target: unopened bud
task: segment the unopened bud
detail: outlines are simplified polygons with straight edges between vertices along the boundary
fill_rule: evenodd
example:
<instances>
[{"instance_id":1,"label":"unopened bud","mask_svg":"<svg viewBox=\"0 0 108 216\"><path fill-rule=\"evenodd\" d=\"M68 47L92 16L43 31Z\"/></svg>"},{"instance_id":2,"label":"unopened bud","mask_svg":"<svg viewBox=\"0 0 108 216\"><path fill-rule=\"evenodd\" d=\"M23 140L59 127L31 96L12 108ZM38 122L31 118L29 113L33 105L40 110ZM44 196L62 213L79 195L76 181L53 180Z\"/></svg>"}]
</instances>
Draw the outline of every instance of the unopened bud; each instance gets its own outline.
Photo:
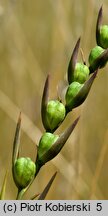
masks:
<instances>
[{"instance_id":1,"label":"unopened bud","mask_svg":"<svg viewBox=\"0 0 108 216\"><path fill-rule=\"evenodd\" d=\"M102 25L100 28L100 46L104 48L104 49L108 48L108 25Z\"/></svg>"},{"instance_id":2,"label":"unopened bud","mask_svg":"<svg viewBox=\"0 0 108 216\"><path fill-rule=\"evenodd\" d=\"M57 100L50 100L47 105L46 110L45 117L46 129L47 131L51 131L51 132L58 127L60 123L64 120L65 116L65 107L62 103Z\"/></svg>"},{"instance_id":3,"label":"unopened bud","mask_svg":"<svg viewBox=\"0 0 108 216\"><path fill-rule=\"evenodd\" d=\"M103 56L101 59L101 55L104 53L104 49L102 47L98 46L97 46L93 48L90 53L89 58L89 62L90 66L92 69L94 71L100 67L100 68L104 67L107 61L106 62L106 58L105 61ZM100 56L100 60L99 58Z\"/></svg>"},{"instance_id":4,"label":"unopened bud","mask_svg":"<svg viewBox=\"0 0 108 216\"><path fill-rule=\"evenodd\" d=\"M27 187L33 178L34 178L36 170L36 166L34 162L29 158L28 157L26 158L22 157L22 158L17 159L14 166L13 174L14 180L18 188L23 188Z\"/></svg>"},{"instance_id":5,"label":"unopened bud","mask_svg":"<svg viewBox=\"0 0 108 216\"><path fill-rule=\"evenodd\" d=\"M77 82L74 82L70 84L67 90L65 98L66 100L66 108L67 106L68 110L72 111L71 110L75 107L77 106L74 104L74 99L79 92L83 85L84 84L81 84Z\"/></svg>"},{"instance_id":6,"label":"unopened bud","mask_svg":"<svg viewBox=\"0 0 108 216\"><path fill-rule=\"evenodd\" d=\"M77 82L81 83L82 84L88 79L89 75L89 68L83 63L76 63L75 68L75 72L74 70L72 82L76 81Z\"/></svg>"},{"instance_id":7,"label":"unopened bud","mask_svg":"<svg viewBox=\"0 0 108 216\"><path fill-rule=\"evenodd\" d=\"M45 133L44 133L40 140L38 148L38 154L37 152L38 156L38 159L41 160L42 156L47 152L56 141L59 137L58 135L55 135L51 133L47 132Z\"/></svg>"}]
</instances>

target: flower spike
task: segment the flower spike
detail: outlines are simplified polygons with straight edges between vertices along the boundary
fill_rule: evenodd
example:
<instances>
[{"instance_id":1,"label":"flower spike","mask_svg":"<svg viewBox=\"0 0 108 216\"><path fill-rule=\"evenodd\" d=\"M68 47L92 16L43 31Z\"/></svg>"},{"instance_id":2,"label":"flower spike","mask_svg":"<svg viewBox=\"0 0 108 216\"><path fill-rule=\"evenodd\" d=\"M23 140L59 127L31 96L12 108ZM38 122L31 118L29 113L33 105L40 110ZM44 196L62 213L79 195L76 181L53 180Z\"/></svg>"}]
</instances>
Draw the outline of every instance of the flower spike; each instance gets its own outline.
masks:
<instances>
[{"instance_id":1,"label":"flower spike","mask_svg":"<svg viewBox=\"0 0 108 216\"><path fill-rule=\"evenodd\" d=\"M77 61L78 52L80 44L80 38L79 38L76 44L71 57L68 68L68 83L71 84L74 72L76 63Z\"/></svg>"}]
</instances>

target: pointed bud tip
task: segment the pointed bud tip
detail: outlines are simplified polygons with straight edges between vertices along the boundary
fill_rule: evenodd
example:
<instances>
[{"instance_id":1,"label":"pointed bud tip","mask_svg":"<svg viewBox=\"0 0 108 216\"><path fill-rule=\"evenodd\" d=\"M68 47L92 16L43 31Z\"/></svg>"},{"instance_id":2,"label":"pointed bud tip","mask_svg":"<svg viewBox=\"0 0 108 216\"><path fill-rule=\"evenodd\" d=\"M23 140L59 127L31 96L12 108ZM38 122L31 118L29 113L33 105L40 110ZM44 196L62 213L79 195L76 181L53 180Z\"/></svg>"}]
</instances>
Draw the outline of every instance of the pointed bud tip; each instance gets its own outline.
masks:
<instances>
[{"instance_id":1,"label":"pointed bud tip","mask_svg":"<svg viewBox=\"0 0 108 216\"><path fill-rule=\"evenodd\" d=\"M50 75L48 73L45 83L43 93L42 100L42 104L47 104L49 95L49 83Z\"/></svg>"},{"instance_id":2,"label":"pointed bud tip","mask_svg":"<svg viewBox=\"0 0 108 216\"><path fill-rule=\"evenodd\" d=\"M103 9L103 5L102 5L99 10L98 14L98 18L101 19L102 17Z\"/></svg>"},{"instance_id":3,"label":"pointed bud tip","mask_svg":"<svg viewBox=\"0 0 108 216\"><path fill-rule=\"evenodd\" d=\"M57 170L53 175L51 179L53 181L55 178L57 174Z\"/></svg>"},{"instance_id":4,"label":"pointed bud tip","mask_svg":"<svg viewBox=\"0 0 108 216\"><path fill-rule=\"evenodd\" d=\"M101 46L100 45L100 29L102 22L102 13L103 9L102 11L102 5L99 10L97 19L96 30L96 39L97 45Z\"/></svg>"},{"instance_id":5,"label":"pointed bud tip","mask_svg":"<svg viewBox=\"0 0 108 216\"><path fill-rule=\"evenodd\" d=\"M80 35L77 41L77 43L81 41L81 37Z\"/></svg>"},{"instance_id":6,"label":"pointed bud tip","mask_svg":"<svg viewBox=\"0 0 108 216\"><path fill-rule=\"evenodd\" d=\"M75 119L75 120L72 124L72 128L74 128L77 124L80 118L80 115L79 117Z\"/></svg>"},{"instance_id":7,"label":"pointed bud tip","mask_svg":"<svg viewBox=\"0 0 108 216\"><path fill-rule=\"evenodd\" d=\"M93 74L91 78L94 79L95 79L95 78L97 75L99 70L97 69Z\"/></svg>"},{"instance_id":8,"label":"pointed bud tip","mask_svg":"<svg viewBox=\"0 0 108 216\"><path fill-rule=\"evenodd\" d=\"M21 116L22 115L21 111L20 111L18 119L18 124L20 124L22 119Z\"/></svg>"},{"instance_id":9,"label":"pointed bud tip","mask_svg":"<svg viewBox=\"0 0 108 216\"><path fill-rule=\"evenodd\" d=\"M81 35L78 39L79 44L81 40Z\"/></svg>"},{"instance_id":10,"label":"pointed bud tip","mask_svg":"<svg viewBox=\"0 0 108 216\"><path fill-rule=\"evenodd\" d=\"M99 70L97 69L86 82L85 84L87 84L91 85L96 77Z\"/></svg>"},{"instance_id":11,"label":"pointed bud tip","mask_svg":"<svg viewBox=\"0 0 108 216\"><path fill-rule=\"evenodd\" d=\"M81 38L80 36L76 43L72 53L70 61L68 67L68 83L71 84L73 75L74 73L75 67L77 60L78 53L80 44L80 40Z\"/></svg>"},{"instance_id":12,"label":"pointed bud tip","mask_svg":"<svg viewBox=\"0 0 108 216\"><path fill-rule=\"evenodd\" d=\"M103 3L100 8L101 13L103 9Z\"/></svg>"},{"instance_id":13,"label":"pointed bud tip","mask_svg":"<svg viewBox=\"0 0 108 216\"><path fill-rule=\"evenodd\" d=\"M75 47L77 47L77 50L79 48L81 39L81 35L78 39Z\"/></svg>"},{"instance_id":14,"label":"pointed bud tip","mask_svg":"<svg viewBox=\"0 0 108 216\"><path fill-rule=\"evenodd\" d=\"M75 121L75 124L77 124L78 120L79 122L80 117L79 115Z\"/></svg>"},{"instance_id":15,"label":"pointed bud tip","mask_svg":"<svg viewBox=\"0 0 108 216\"><path fill-rule=\"evenodd\" d=\"M54 174L54 178L56 176L58 172L56 171Z\"/></svg>"},{"instance_id":16,"label":"pointed bud tip","mask_svg":"<svg viewBox=\"0 0 108 216\"><path fill-rule=\"evenodd\" d=\"M50 78L50 74L48 72L47 79L48 81Z\"/></svg>"},{"instance_id":17,"label":"pointed bud tip","mask_svg":"<svg viewBox=\"0 0 108 216\"><path fill-rule=\"evenodd\" d=\"M99 69L98 69L94 72L95 76L98 74Z\"/></svg>"},{"instance_id":18,"label":"pointed bud tip","mask_svg":"<svg viewBox=\"0 0 108 216\"><path fill-rule=\"evenodd\" d=\"M48 74L45 82L45 86L47 89L49 85L50 75L50 74Z\"/></svg>"},{"instance_id":19,"label":"pointed bud tip","mask_svg":"<svg viewBox=\"0 0 108 216\"><path fill-rule=\"evenodd\" d=\"M19 119L21 119L22 112L20 110Z\"/></svg>"}]
</instances>

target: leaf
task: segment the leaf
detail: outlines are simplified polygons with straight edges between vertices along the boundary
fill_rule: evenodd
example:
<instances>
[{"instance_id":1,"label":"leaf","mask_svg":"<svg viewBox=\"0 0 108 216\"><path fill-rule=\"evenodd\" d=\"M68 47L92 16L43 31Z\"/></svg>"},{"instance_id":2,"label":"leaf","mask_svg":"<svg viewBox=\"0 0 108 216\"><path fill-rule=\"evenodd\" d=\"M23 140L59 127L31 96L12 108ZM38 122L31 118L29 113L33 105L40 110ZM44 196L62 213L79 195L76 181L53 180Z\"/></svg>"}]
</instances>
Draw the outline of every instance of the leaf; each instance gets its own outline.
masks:
<instances>
[{"instance_id":1,"label":"leaf","mask_svg":"<svg viewBox=\"0 0 108 216\"><path fill-rule=\"evenodd\" d=\"M6 187L7 179L8 171L6 171L6 172L3 183L0 194L0 200L4 200Z\"/></svg>"},{"instance_id":2,"label":"leaf","mask_svg":"<svg viewBox=\"0 0 108 216\"><path fill-rule=\"evenodd\" d=\"M16 129L14 140L13 145L12 161L12 166L14 166L14 164L18 157L19 153L20 138L21 124L21 111L20 113L17 124Z\"/></svg>"},{"instance_id":3,"label":"leaf","mask_svg":"<svg viewBox=\"0 0 108 216\"><path fill-rule=\"evenodd\" d=\"M73 75L74 73L75 67L77 60L78 53L80 42L80 38L79 38L76 44L71 57L68 68L68 83L71 84L73 80Z\"/></svg>"},{"instance_id":4,"label":"leaf","mask_svg":"<svg viewBox=\"0 0 108 216\"><path fill-rule=\"evenodd\" d=\"M30 200L34 200L41 194L37 193L39 194L36 194L33 196L32 197Z\"/></svg>"},{"instance_id":5,"label":"leaf","mask_svg":"<svg viewBox=\"0 0 108 216\"><path fill-rule=\"evenodd\" d=\"M55 172L53 176L52 176L50 180L43 191L40 195L38 199L39 200L44 200L53 182L56 176L57 172Z\"/></svg>"},{"instance_id":6,"label":"leaf","mask_svg":"<svg viewBox=\"0 0 108 216\"><path fill-rule=\"evenodd\" d=\"M102 5L99 11L97 20L96 29L96 39L97 45L101 46L100 45L100 29L102 22L102 12L103 14Z\"/></svg>"},{"instance_id":7,"label":"leaf","mask_svg":"<svg viewBox=\"0 0 108 216\"><path fill-rule=\"evenodd\" d=\"M41 112L42 122L45 129L47 129L46 121L45 120L46 112L46 108L48 103L49 95L49 75L48 75L46 80L43 92L42 100L41 105Z\"/></svg>"}]
</instances>

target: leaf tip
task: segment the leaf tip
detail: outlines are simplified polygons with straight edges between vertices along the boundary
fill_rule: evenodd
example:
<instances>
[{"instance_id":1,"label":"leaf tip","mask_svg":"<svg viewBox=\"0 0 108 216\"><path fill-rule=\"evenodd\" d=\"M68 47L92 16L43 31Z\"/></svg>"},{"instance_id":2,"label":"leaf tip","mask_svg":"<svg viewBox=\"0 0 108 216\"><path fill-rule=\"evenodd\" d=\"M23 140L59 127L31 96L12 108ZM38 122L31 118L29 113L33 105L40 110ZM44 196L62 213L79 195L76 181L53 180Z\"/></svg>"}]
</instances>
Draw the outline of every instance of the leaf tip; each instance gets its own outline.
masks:
<instances>
[{"instance_id":1,"label":"leaf tip","mask_svg":"<svg viewBox=\"0 0 108 216\"><path fill-rule=\"evenodd\" d=\"M22 112L20 110L19 118L18 119L18 123L21 123L22 117Z\"/></svg>"}]
</instances>

